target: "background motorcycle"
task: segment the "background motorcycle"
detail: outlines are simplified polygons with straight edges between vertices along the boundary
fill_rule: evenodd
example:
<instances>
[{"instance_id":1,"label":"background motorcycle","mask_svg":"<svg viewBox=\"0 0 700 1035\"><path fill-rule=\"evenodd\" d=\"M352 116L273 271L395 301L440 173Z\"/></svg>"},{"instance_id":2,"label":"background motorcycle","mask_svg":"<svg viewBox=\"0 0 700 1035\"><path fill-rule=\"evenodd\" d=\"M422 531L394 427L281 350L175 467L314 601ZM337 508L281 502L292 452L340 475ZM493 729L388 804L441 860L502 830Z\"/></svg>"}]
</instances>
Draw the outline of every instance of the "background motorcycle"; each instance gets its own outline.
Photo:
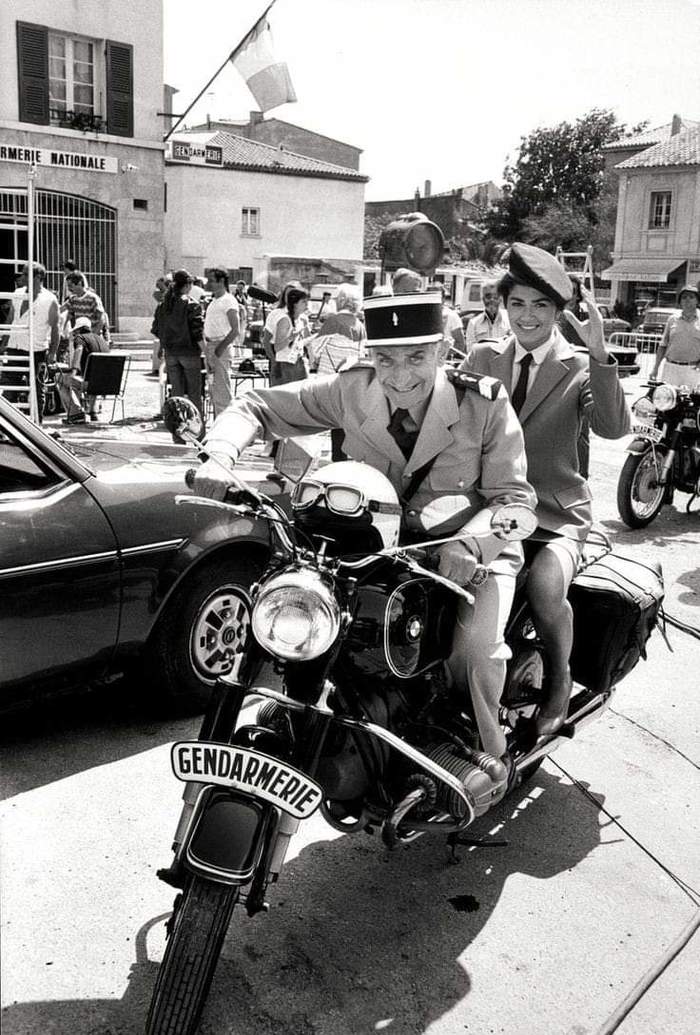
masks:
<instances>
[{"instance_id":1,"label":"background motorcycle","mask_svg":"<svg viewBox=\"0 0 700 1035\"><path fill-rule=\"evenodd\" d=\"M647 384L647 393L634 403L632 408L636 421L633 427L635 437L628 447L628 453L618 481L617 504L621 518L631 528L645 527L658 515L664 505L672 502L675 489L692 494L685 510L690 511L691 503L700 493L700 392L653 381Z\"/></svg>"},{"instance_id":2,"label":"background motorcycle","mask_svg":"<svg viewBox=\"0 0 700 1035\"><path fill-rule=\"evenodd\" d=\"M266 908L266 888L279 877L290 839L300 823L320 809L327 822L344 833L379 829L390 847L430 832L450 835L455 843L471 843L461 832L504 795L506 770L501 760L479 750L476 724L463 688L451 691L446 682L444 663L451 649L456 593L474 601L471 593L424 567L413 554L444 541L385 550L353 560L330 556L327 541L303 540L282 508L249 488L231 490L225 503L209 500L209 505L229 508L248 535L253 521L270 527L270 560L258 583L250 588L230 673L217 683L197 741L173 745L173 772L186 783L183 809L174 839L174 862L158 876L180 889L168 927L168 941L148 1016L146 1035L195 1032L234 907L241 902L250 916ZM521 588L506 631L512 654L501 714L520 780L530 775L565 736L603 711L611 692L582 689L572 698L567 730L536 746L532 713L542 697L542 654ZM534 514L527 508L511 505L494 514L494 530L505 539L521 539L533 531Z\"/></svg>"}]
</instances>

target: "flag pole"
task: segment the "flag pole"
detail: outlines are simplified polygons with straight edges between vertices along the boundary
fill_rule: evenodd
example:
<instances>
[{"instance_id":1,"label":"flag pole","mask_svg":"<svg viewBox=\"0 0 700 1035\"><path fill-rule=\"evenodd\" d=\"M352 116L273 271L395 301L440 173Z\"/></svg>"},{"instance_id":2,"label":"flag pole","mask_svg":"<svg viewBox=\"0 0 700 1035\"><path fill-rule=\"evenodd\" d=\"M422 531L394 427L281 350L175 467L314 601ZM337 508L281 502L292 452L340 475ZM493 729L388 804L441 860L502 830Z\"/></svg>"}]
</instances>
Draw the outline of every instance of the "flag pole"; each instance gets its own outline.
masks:
<instances>
[{"instance_id":1,"label":"flag pole","mask_svg":"<svg viewBox=\"0 0 700 1035\"><path fill-rule=\"evenodd\" d=\"M259 22L266 17L276 0L271 0L271 2L259 17L257 17L250 29L245 33L236 46L229 54L221 65L184 112L164 136L163 140L164 144L174 132L187 115L208 89L225 67L235 56L247 38Z\"/></svg>"}]
</instances>

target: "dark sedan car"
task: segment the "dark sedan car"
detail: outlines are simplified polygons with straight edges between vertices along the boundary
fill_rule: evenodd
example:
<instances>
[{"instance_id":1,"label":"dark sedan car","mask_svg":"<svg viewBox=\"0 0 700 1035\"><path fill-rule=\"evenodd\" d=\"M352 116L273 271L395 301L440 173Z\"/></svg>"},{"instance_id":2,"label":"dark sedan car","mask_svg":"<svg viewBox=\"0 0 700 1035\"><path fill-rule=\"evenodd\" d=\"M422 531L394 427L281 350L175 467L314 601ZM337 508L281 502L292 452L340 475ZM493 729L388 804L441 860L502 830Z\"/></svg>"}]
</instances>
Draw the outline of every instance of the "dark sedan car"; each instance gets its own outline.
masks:
<instances>
[{"instance_id":1,"label":"dark sedan car","mask_svg":"<svg viewBox=\"0 0 700 1035\"><path fill-rule=\"evenodd\" d=\"M266 551L267 529L222 507L194 500L177 505L176 494L188 494L183 477L195 458L187 447L107 440L62 442L48 436L0 397L0 708L7 708L45 692L55 692L137 663L145 694L159 692L190 708L204 703L217 676L228 671L249 617L248 587L260 571Z\"/></svg>"}]
</instances>

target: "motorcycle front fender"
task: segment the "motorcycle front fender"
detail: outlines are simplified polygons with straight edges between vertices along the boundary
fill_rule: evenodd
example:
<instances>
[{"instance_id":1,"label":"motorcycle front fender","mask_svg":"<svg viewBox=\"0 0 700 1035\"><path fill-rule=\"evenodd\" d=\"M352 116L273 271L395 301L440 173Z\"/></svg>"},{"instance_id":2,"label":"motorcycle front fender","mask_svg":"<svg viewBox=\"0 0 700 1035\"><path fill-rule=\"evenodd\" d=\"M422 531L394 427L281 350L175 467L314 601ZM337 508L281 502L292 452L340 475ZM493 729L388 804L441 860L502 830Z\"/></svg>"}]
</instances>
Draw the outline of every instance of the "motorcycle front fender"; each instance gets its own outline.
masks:
<instances>
[{"instance_id":1,"label":"motorcycle front fender","mask_svg":"<svg viewBox=\"0 0 700 1035\"><path fill-rule=\"evenodd\" d=\"M208 786L200 795L180 858L186 869L195 874L217 882L233 885L244 885L251 880L261 860L270 830L277 820L277 810L267 803L232 790Z\"/></svg>"},{"instance_id":2,"label":"motorcycle front fender","mask_svg":"<svg viewBox=\"0 0 700 1035\"><path fill-rule=\"evenodd\" d=\"M667 445L663 443L652 443L651 440L641 436L636 438L626 447L626 452L631 454L640 455L646 452L653 447L661 453L667 452Z\"/></svg>"}]
</instances>

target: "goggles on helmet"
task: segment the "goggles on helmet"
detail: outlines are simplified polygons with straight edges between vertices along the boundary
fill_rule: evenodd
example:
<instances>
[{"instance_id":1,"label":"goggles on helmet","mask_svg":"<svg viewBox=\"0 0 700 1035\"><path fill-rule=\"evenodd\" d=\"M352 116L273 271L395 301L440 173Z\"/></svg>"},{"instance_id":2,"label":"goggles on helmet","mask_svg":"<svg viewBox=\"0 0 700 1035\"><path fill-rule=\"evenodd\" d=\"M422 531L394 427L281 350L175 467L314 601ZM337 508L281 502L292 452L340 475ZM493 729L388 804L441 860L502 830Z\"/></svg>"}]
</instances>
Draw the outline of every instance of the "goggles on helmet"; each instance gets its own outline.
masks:
<instances>
[{"instance_id":1,"label":"goggles on helmet","mask_svg":"<svg viewBox=\"0 0 700 1035\"><path fill-rule=\"evenodd\" d=\"M321 503L333 514L351 517L355 517L365 512L401 515L401 508L399 504L385 503L370 499L360 489L340 483L322 483L307 478L296 485L291 498L292 507L296 510L303 510Z\"/></svg>"}]
</instances>

